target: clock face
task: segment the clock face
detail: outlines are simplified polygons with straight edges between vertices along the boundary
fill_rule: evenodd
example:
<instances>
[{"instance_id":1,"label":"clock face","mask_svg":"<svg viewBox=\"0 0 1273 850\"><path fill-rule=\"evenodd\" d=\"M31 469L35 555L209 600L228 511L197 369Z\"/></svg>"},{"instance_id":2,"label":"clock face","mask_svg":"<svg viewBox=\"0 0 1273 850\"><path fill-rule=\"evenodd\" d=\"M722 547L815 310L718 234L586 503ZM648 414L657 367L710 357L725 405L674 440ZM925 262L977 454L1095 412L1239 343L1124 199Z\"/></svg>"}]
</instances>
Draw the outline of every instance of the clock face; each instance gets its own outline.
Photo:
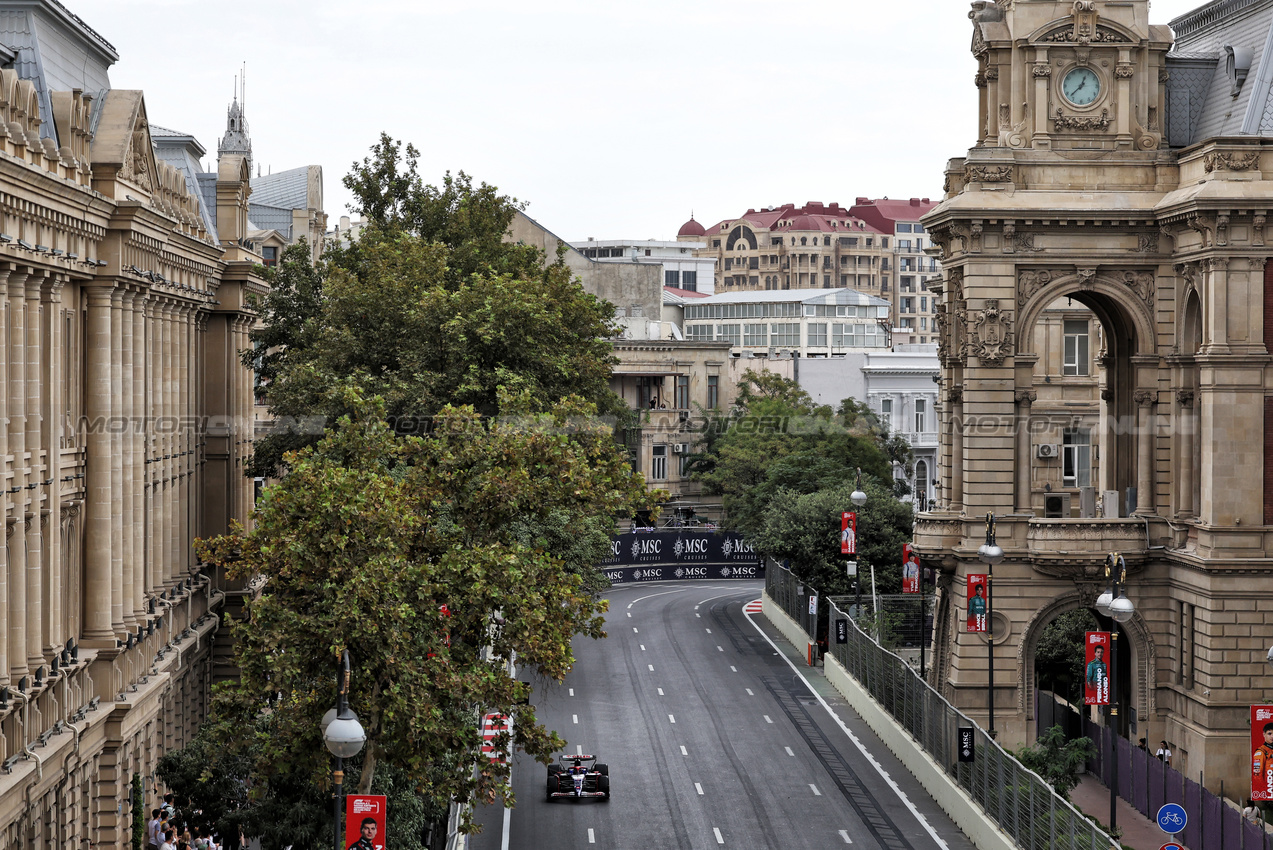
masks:
<instances>
[{"instance_id":1,"label":"clock face","mask_svg":"<svg viewBox=\"0 0 1273 850\"><path fill-rule=\"evenodd\" d=\"M1101 86L1100 80L1095 72L1087 68L1075 68L1066 74L1062 83L1062 93L1072 103L1078 106L1085 106L1094 102L1099 95Z\"/></svg>"}]
</instances>

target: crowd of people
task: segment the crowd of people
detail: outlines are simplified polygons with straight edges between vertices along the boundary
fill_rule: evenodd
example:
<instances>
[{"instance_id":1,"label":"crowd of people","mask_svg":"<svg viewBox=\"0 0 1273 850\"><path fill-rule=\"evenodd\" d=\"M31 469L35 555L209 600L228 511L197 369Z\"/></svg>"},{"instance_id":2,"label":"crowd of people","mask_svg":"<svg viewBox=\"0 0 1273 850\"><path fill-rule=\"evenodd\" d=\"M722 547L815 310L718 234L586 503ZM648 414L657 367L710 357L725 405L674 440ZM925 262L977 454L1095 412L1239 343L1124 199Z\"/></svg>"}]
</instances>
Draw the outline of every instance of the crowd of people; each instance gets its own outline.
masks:
<instances>
[{"instance_id":1,"label":"crowd of people","mask_svg":"<svg viewBox=\"0 0 1273 850\"><path fill-rule=\"evenodd\" d=\"M164 796L164 802L162 806L153 810L147 826L147 834L148 850L220 850L220 844L214 837L211 830L205 828L193 834L186 824L176 824L174 795L170 793Z\"/></svg>"}]
</instances>

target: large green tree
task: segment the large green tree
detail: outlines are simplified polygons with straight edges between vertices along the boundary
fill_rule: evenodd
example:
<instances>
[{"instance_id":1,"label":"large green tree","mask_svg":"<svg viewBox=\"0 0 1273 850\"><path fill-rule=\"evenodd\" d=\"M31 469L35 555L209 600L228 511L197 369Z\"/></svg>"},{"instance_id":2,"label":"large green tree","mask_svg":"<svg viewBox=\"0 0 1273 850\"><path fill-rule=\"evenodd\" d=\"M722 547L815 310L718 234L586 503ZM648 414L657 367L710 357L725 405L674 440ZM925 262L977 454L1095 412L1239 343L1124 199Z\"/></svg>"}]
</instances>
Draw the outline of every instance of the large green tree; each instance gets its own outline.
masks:
<instances>
[{"instance_id":1,"label":"large green tree","mask_svg":"<svg viewBox=\"0 0 1273 850\"><path fill-rule=\"evenodd\" d=\"M214 705L226 752L248 759L258 780L283 785L298 775L313 783L324 783L329 771L318 720L334 702L334 658L347 647L354 663L350 701L369 733L361 764L361 791L370 789L379 764L390 764L428 801L513 799L507 766L484 757L477 719L488 711L516 716L512 744L544 761L565 742L537 721L528 676L510 676L509 664L543 679L560 680L573 664L571 641L577 634L601 638L603 603L586 590L577 566L552 551L554 542L581 528L585 535L642 506L647 499L642 481L615 449L610 429L596 425L595 407L571 398L541 415L526 400L503 395L501 407L521 414L514 422L490 421L470 407L443 407L427 437L401 436L384 419L384 404L348 387L340 405L353 411L315 445L289 456L287 476L264 493L252 529L206 543L202 554L237 579L262 581L260 594L248 600L246 618L233 626L240 679L220 690Z\"/></svg>"},{"instance_id":2,"label":"large green tree","mask_svg":"<svg viewBox=\"0 0 1273 850\"><path fill-rule=\"evenodd\" d=\"M449 404L469 405L485 416L500 415L499 394L507 391L540 413L567 396L580 396L608 415L621 406L608 386L613 357L609 339L617 333L611 305L586 293L561 260L505 238L519 204L487 184L474 185L468 175L446 176L441 188L424 184L416 170L416 151L384 136L364 162L356 163L345 184L355 192L355 207L369 222L350 246L331 246L317 267L307 268L308 255L289 251L272 281L280 290L261 300L262 327L254 333L255 349L242 353L246 363L258 359L265 368L262 392L279 427L257 444L251 473L271 477L279 475L284 452L313 443L322 426L349 412L331 388L348 381L385 400L388 416L408 431Z\"/></svg>"}]
</instances>

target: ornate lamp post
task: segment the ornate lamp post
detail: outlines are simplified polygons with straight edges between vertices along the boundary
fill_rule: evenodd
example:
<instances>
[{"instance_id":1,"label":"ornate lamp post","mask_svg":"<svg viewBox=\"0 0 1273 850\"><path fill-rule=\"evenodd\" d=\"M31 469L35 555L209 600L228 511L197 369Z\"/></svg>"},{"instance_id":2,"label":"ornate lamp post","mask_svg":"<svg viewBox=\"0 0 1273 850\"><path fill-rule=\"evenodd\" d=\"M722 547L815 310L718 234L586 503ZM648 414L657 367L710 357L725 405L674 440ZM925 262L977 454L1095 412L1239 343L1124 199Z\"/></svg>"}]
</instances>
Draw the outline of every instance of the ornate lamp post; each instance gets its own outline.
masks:
<instances>
[{"instance_id":1,"label":"ornate lamp post","mask_svg":"<svg viewBox=\"0 0 1273 850\"><path fill-rule=\"evenodd\" d=\"M1116 804L1118 793L1118 768L1117 737L1119 733L1117 682L1117 668L1119 625L1130 621L1135 613L1134 604L1125 596L1126 566L1124 558L1116 551L1107 556L1105 571L1110 583L1108 589L1097 598L1095 605L1100 612L1112 619L1110 647L1109 674L1110 702L1109 708L1111 781L1110 786L1110 830L1116 828Z\"/></svg>"},{"instance_id":2,"label":"ornate lamp post","mask_svg":"<svg viewBox=\"0 0 1273 850\"><path fill-rule=\"evenodd\" d=\"M861 470L857 467L854 489L850 496L852 503L857 507L863 506L867 500L867 494L862 490L861 483ZM861 617L861 592L862 574L860 568L856 572L855 580L857 617ZM858 556L855 552L852 557L857 560Z\"/></svg>"},{"instance_id":3,"label":"ornate lamp post","mask_svg":"<svg viewBox=\"0 0 1273 850\"><path fill-rule=\"evenodd\" d=\"M350 660L348 650L343 650L337 676L337 705L325 714L322 720L324 743L335 758L333 773L335 826L334 843L336 850L344 850L342 823L344 803L343 780L343 760L357 755L362 749L366 740L366 734L353 711L349 709L347 702L350 674Z\"/></svg>"},{"instance_id":4,"label":"ornate lamp post","mask_svg":"<svg viewBox=\"0 0 1273 850\"><path fill-rule=\"evenodd\" d=\"M994 717L994 649L993 588L993 566L1003 560L1004 552L996 543L994 513L988 513L986 519L986 541L978 550L979 559L987 565L987 606L986 629L988 645L988 733L992 739L996 737Z\"/></svg>"}]
</instances>

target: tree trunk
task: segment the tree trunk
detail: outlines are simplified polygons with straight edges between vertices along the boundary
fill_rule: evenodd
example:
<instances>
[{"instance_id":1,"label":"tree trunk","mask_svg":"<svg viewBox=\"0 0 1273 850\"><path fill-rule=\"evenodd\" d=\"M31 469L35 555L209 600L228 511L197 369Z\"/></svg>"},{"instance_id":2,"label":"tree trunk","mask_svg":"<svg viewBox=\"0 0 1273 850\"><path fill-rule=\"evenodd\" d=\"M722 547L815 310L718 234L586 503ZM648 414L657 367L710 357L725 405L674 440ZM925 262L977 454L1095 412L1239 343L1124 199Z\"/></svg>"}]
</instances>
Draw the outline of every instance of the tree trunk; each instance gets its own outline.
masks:
<instances>
[{"instance_id":1,"label":"tree trunk","mask_svg":"<svg viewBox=\"0 0 1273 850\"><path fill-rule=\"evenodd\" d=\"M363 761L358 788L358 794L363 795L370 795L377 761L377 748L374 744L370 744L367 748Z\"/></svg>"}]
</instances>

